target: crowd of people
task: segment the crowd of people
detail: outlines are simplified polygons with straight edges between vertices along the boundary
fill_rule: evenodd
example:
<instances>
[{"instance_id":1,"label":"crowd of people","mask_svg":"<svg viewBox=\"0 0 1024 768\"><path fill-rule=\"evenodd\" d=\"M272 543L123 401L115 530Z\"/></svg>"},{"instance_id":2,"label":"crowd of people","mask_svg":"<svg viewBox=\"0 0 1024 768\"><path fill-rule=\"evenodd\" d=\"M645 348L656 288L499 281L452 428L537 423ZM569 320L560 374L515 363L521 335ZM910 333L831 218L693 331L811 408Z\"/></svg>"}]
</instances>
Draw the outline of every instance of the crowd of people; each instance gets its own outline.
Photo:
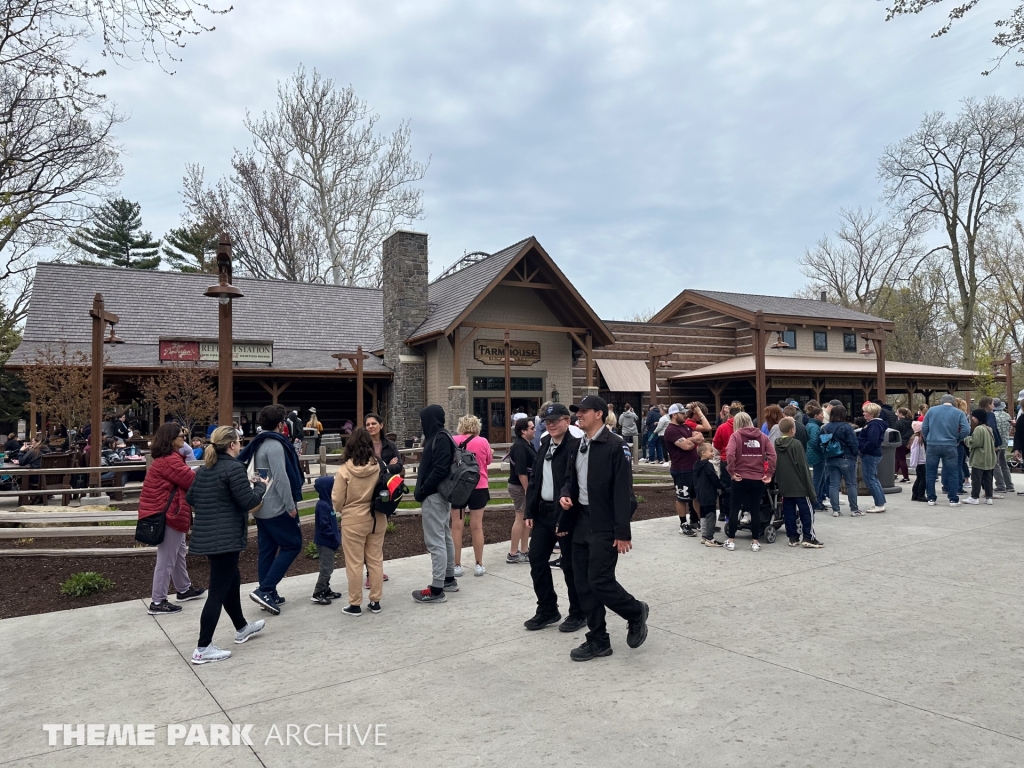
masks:
<instances>
[{"instance_id":1,"label":"crowd of people","mask_svg":"<svg viewBox=\"0 0 1024 768\"><path fill-rule=\"evenodd\" d=\"M840 401L772 404L764 410L759 427L738 401L724 407L713 423L700 402L652 408L643 422L628 404L617 417L603 398L588 396L572 407L546 402L535 419L519 414L507 460L515 517L506 564L529 563L537 610L523 625L532 632L556 624L567 634L587 627L585 642L570 652L572 660L584 661L612 654L605 610L611 610L627 622L627 644L635 649L646 640L649 607L626 591L615 577L617 557L631 550L630 521L635 510L630 447L634 437L645 441L648 463L667 456L681 533L709 547L735 550L738 529L750 530L752 551L759 552L769 488L779 501L790 547L823 548L813 529L815 511L842 516L840 490L844 482L849 516L885 512L885 494L877 473L884 443L896 434L900 482L910 482L910 468L916 473L911 499L934 505L939 474L949 505L991 503L1014 488L1005 458L1010 432L1009 416L1000 400L982 397L973 410L952 395L943 395L935 407L894 412L884 404L868 401L855 421ZM162 616L183 610L167 598L170 583L179 603L206 596L193 663L220 661L232 655L212 644L222 608L233 622L235 643L243 643L264 629L266 620L249 621L242 610L239 554L247 547L249 515L257 520L258 584L248 597L264 611L276 616L285 602L277 587L303 546L298 514L303 478L292 442L284 436L287 414L279 405L261 410L257 435L244 449L235 427L216 427L203 449L203 466L195 471L184 462L194 451L180 425L164 424L153 439L153 461L140 497L139 519L163 513L167 531L158 547L149 613ZM320 570L311 601L322 606L345 599L345 615L363 616L363 591L369 589L367 610L379 614L383 595L383 547L388 518L374 505L381 481L405 474L398 446L383 436L383 419L368 413L363 425L351 432L336 476L318 478L314 536ZM469 517L475 576L483 576L483 513L490 499L488 469L495 457L476 416L461 417L454 435L447 431L443 407L429 404L420 414L423 441L414 494L421 507L423 538L432 563L429 585L411 594L416 603L443 603L459 589L464 519ZM473 456L480 475L464 507L454 510L442 489L459 450ZM206 589L190 583L185 553L208 557L211 581ZM343 549L348 594L330 589L337 550ZM561 615L551 565L559 565L569 595L566 616ZM857 464L873 505L862 512L858 505ZM720 516L725 525L725 542L718 539Z\"/></svg>"}]
</instances>

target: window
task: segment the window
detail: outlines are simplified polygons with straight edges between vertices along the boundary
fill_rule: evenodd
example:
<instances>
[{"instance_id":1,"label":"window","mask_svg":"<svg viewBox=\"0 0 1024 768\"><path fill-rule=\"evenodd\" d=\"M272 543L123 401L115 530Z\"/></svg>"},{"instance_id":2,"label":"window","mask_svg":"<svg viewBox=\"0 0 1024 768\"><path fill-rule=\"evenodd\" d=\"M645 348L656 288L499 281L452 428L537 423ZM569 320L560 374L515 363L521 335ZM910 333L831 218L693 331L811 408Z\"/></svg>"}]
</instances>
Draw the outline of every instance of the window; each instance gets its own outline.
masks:
<instances>
[{"instance_id":1,"label":"window","mask_svg":"<svg viewBox=\"0 0 1024 768\"><path fill-rule=\"evenodd\" d=\"M843 346L844 352L857 352L857 338L855 333L843 333Z\"/></svg>"},{"instance_id":2,"label":"window","mask_svg":"<svg viewBox=\"0 0 1024 768\"><path fill-rule=\"evenodd\" d=\"M789 349L796 349L796 332L793 330L787 330L782 333L783 340L788 346Z\"/></svg>"},{"instance_id":3,"label":"window","mask_svg":"<svg viewBox=\"0 0 1024 768\"><path fill-rule=\"evenodd\" d=\"M827 343L827 332L823 331L815 331L813 335L814 351L827 351L828 348Z\"/></svg>"},{"instance_id":4,"label":"window","mask_svg":"<svg viewBox=\"0 0 1024 768\"><path fill-rule=\"evenodd\" d=\"M544 388L543 383L543 379L538 377L516 377L512 376L510 382L512 391L542 391ZM487 391L504 392L504 377L473 377L473 387L474 391Z\"/></svg>"}]
</instances>

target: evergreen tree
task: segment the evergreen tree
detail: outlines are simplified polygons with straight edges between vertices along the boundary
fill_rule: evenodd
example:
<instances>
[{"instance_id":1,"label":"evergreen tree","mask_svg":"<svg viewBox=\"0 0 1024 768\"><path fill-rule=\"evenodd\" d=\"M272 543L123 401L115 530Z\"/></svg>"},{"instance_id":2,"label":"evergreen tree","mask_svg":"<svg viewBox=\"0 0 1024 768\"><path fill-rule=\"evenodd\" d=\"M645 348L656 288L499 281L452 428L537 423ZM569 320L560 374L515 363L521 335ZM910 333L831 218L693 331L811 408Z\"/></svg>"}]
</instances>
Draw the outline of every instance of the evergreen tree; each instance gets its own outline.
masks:
<instances>
[{"instance_id":1,"label":"evergreen tree","mask_svg":"<svg viewBox=\"0 0 1024 768\"><path fill-rule=\"evenodd\" d=\"M160 265L159 241L153 241L149 232L143 232L139 204L120 197L104 203L98 211L93 225L81 229L68 239L71 244L100 260L96 261L85 258L78 261L83 264L96 264L141 269L155 269Z\"/></svg>"},{"instance_id":2,"label":"evergreen tree","mask_svg":"<svg viewBox=\"0 0 1024 768\"><path fill-rule=\"evenodd\" d=\"M194 222L185 226L172 230L165 235L162 251L167 262L175 269L184 273L217 273L216 252L219 241L219 228L215 223L205 222Z\"/></svg>"}]
</instances>

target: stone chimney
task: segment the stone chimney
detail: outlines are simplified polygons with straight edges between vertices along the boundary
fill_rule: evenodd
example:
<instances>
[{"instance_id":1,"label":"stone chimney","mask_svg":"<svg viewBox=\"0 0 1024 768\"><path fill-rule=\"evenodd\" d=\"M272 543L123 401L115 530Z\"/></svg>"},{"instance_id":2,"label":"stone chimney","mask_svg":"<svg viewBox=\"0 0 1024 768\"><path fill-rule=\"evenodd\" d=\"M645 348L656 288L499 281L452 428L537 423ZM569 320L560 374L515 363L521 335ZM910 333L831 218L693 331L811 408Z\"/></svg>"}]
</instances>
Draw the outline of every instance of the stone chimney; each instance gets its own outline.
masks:
<instances>
[{"instance_id":1,"label":"stone chimney","mask_svg":"<svg viewBox=\"0 0 1024 768\"><path fill-rule=\"evenodd\" d=\"M406 345L406 341L427 317L429 311L428 298L428 251L426 234L398 229L384 241L382 259L384 363L394 374L388 399L387 430L397 433L400 441L418 436L421 430L418 412L424 407L425 363L422 351Z\"/></svg>"}]
</instances>

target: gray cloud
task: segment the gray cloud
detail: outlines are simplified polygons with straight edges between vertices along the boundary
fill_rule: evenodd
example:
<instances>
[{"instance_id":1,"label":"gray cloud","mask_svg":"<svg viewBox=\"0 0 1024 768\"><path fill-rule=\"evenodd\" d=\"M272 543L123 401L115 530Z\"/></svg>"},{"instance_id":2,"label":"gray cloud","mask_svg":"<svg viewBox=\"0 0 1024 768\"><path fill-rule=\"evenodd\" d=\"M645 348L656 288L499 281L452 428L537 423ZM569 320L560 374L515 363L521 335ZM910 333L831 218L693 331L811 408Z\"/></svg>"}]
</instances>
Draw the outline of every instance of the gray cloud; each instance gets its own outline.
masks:
<instances>
[{"instance_id":1,"label":"gray cloud","mask_svg":"<svg viewBox=\"0 0 1024 768\"><path fill-rule=\"evenodd\" d=\"M618 317L638 308L663 304L685 286L787 294L804 282L794 263L803 250L834 225L839 206L878 204L875 161L884 146L912 130L926 110L955 111L962 96L1015 92L1019 74L1011 66L986 79L977 75L989 56L990 18L980 13L949 37L928 39L938 20L934 15L885 24L883 4L869 0L724 0L712 3L630 2L316 2L312 0L250 0L217 21L218 31L191 42L172 77L151 66L112 67L103 87L132 118L119 134L128 153L123 193L142 204L145 225L158 236L178 222L180 181L186 162L201 162L212 178L226 171L233 146L245 146L244 114L273 108L277 81L287 77L300 62L356 89L381 115L382 128L410 118L416 156L432 160L424 188L432 261L437 272L467 250L496 250L527 235L535 234L603 317Z\"/></svg>"}]
</instances>

